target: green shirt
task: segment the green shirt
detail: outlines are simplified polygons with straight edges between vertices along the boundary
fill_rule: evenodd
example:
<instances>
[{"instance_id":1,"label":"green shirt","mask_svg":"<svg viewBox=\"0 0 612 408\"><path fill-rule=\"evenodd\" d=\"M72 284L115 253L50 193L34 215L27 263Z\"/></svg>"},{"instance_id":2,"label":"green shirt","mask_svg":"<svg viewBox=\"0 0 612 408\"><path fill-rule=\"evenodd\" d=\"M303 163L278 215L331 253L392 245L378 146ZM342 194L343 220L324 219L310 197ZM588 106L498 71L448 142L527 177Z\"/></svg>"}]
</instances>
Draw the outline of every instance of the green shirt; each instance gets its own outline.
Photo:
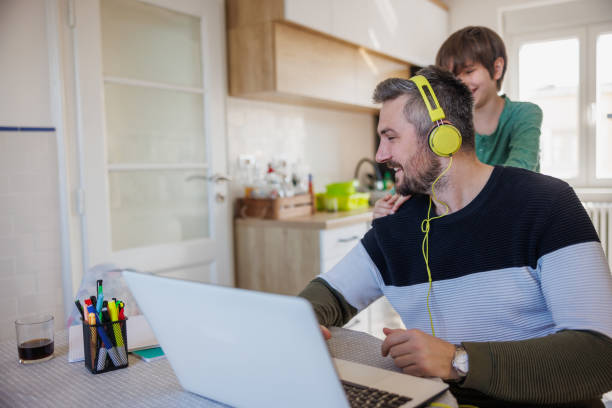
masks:
<instances>
[{"instance_id":1,"label":"green shirt","mask_svg":"<svg viewBox=\"0 0 612 408\"><path fill-rule=\"evenodd\" d=\"M542 111L537 105L527 102L514 102L504 95L504 107L501 113L496 130L491 135L483 135L476 133L475 141L477 157L481 162L491 165L498 165L518 167L534 171L539 171L539 149L542 118Z\"/></svg>"}]
</instances>

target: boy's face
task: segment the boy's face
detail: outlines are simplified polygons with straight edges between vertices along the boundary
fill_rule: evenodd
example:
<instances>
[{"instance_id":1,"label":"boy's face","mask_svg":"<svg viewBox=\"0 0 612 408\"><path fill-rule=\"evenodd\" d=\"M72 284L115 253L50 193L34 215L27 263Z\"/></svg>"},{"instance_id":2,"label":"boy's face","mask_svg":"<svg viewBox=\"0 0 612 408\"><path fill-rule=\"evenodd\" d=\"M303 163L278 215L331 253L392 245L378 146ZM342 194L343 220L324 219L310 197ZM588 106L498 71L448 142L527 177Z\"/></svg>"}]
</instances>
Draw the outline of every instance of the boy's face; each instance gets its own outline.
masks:
<instances>
[{"instance_id":1,"label":"boy's face","mask_svg":"<svg viewBox=\"0 0 612 408\"><path fill-rule=\"evenodd\" d=\"M497 96L497 81L501 76L501 71L503 68L503 64L499 70L499 64L496 60L495 67L495 74L492 78L489 72L481 63L475 62L468 62L463 70L457 74L457 77L469 88L473 95L474 99L474 109L476 110L484 106L493 98ZM501 63L504 59L498 58Z\"/></svg>"},{"instance_id":2,"label":"boy's face","mask_svg":"<svg viewBox=\"0 0 612 408\"><path fill-rule=\"evenodd\" d=\"M433 182L441 172L441 166L438 159L429 149L426 143L421 141L414 125L406 120L403 110L408 97L404 95L395 99L384 102L381 108L379 119L378 130L380 137L380 144L376 156L376 162L383 163L395 170L396 191L400 194L407 195L418 193L428 193Z\"/></svg>"}]
</instances>

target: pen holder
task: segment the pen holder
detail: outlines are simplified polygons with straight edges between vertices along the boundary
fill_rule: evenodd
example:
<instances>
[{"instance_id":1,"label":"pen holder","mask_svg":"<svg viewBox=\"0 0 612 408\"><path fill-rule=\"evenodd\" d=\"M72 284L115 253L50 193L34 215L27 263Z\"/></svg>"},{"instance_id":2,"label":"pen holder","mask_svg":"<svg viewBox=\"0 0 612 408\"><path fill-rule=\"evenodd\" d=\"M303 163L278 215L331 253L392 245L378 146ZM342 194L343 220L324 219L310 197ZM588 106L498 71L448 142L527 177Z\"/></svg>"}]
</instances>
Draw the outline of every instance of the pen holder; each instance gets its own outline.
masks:
<instances>
[{"instance_id":1,"label":"pen holder","mask_svg":"<svg viewBox=\"0 0 612 408\"><path fill-rule=\"evenodd\" d=\"M96 374L127 367L128 366L127 323L127 317L123 320L92 325L83 322L83 333L85 365L91 373Z\"/></svg>"}]
</instances>

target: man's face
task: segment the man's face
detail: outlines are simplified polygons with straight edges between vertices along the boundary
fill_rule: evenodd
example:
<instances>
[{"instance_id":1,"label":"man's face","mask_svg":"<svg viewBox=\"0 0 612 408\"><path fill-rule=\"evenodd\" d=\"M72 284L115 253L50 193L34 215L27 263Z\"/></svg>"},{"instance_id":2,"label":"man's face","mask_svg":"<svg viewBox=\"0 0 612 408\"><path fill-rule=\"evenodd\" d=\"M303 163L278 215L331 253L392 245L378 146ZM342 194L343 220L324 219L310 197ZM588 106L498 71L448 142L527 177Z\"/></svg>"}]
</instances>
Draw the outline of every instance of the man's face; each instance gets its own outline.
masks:
<instances>
[{"instance_id":1,"label":"man's face","mask_svg":"<svg viewBox=\"0 0 612 408\"><path fill-rule=\"evenodd\" d=\"M378 132L380 136L380 144L376 156L376 162L384 163L395 170L396 191L400 194L407 195L419 193L428 194L434 181L441 172L441 166L437 156L430 150L425 142L421 140L417 134L415 126L406 120L403 109L408 97L403 95L395 99L383 103L380 113L378 128Z\"/></svg>"}]
</instances>

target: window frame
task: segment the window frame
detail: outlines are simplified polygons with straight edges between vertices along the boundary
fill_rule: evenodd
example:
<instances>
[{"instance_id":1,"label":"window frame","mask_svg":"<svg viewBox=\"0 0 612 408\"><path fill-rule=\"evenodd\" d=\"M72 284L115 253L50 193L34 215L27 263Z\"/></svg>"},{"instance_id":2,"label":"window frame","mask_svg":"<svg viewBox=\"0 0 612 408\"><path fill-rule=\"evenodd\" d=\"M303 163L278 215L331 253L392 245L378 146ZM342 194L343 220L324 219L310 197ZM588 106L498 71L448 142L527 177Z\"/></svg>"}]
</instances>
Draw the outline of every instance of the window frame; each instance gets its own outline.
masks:
<instances>
[{"instance_id":1,"label":"window frame","mask_svg":"<svg viewBox=\"0 0 612 408\"><path fill-rule=\"evenodd\" d=\"M590 111L590 94L594 95L594 88L591 92L583 86L587 83L587 67L588 51L586 45L588 41L588 31L586 26L570 28L550 30L513 35L508 42L509 46L507 51L509 61L507 72L509 83L509 93L512 99L520 100L519 95L519 52L522 46L530 43L578 38L579 47L579 65L578 106L577 118L578 140L578 176L563 179L576 188L593 187L612 187L612 179L606 179L601 183L594 183L595 162L589 163L589 155L594 153L594 135L589 131L588 118ZM586 88L592 87L588 83Z\"/></svg>"},{"instance_id":2,"label":"window frame","mask_svg":"<svg viewBox=\"0 0 612 408\"><path fill-rule=\"evenodd\" d=\"M588 70L587 74L588 78L587 86L588 100L587 99L588 107L587 125L589 128L589 133L591 140L589 154L593 159L589 171L592 171L588 175L593 182L592 187L612 187L612 177L596 179L596 158L597 120L595 111L597 100L597 74L596 70L597 66L596 43L597 37L602 34L612 34L612 22L589 25L587 31L587 53L588 57L592 63L586 66Z\"/></svg>"}]
</instances>

